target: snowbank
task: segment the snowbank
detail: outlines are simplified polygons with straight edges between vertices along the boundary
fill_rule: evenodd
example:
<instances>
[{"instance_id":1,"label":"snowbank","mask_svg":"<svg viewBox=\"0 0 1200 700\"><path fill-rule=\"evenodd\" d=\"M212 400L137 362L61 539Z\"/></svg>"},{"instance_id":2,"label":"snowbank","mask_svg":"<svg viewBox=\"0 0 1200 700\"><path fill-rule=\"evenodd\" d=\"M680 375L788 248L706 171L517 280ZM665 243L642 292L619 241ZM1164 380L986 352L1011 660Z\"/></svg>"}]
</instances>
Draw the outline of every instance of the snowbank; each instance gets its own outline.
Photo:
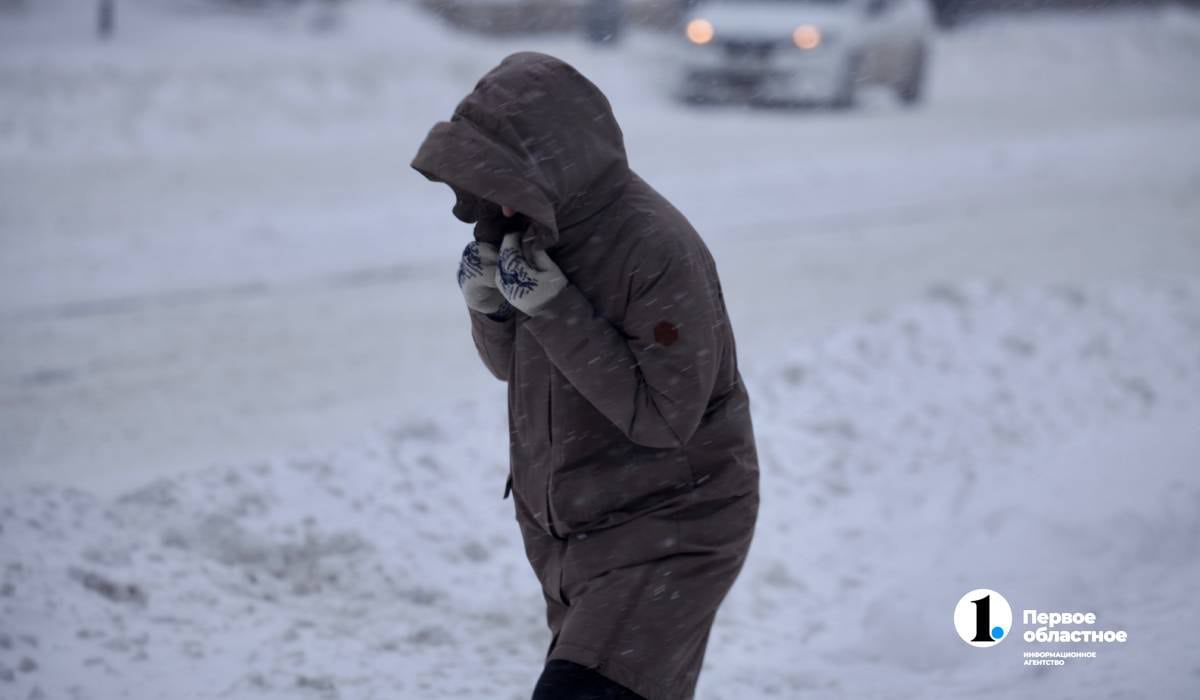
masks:
<instances>
[{"instance_id":1,"label":"snowbank","mask_svg":"<svg viewBox=\"0 0 1200 700\"><path fill-rule=\"evenodd\" d=\"M746 570L717 619L700 697L960 697L989 690L1004 696L1111 692L1181 698L1196 687L1195 660L1185 653L1198 610L1178 608L1200 576L1200 477L1193 466L1200 451L1200 282L1093 294L1073 288L1015 289L992 283L933 289L921 301L781 355L778 363L748 376L765 485L758 535ZM485 403L464 403L422 421L402 424L355 449L209 470L157 481L111 500L48 485L7 492L0 498L3 634L0 638L0 680L8 697L525 697L547 642L539 591L520 548L510 503L500 498L506 470L503 414ZM1002 590L1015 606L1090 609L1131 636L1126 646L1103 649L1095 662L1040 674L1021 666L1018 642L983 652L956 640L950 615L958 596L979 584Z\"/></svg>"}]
</instances>

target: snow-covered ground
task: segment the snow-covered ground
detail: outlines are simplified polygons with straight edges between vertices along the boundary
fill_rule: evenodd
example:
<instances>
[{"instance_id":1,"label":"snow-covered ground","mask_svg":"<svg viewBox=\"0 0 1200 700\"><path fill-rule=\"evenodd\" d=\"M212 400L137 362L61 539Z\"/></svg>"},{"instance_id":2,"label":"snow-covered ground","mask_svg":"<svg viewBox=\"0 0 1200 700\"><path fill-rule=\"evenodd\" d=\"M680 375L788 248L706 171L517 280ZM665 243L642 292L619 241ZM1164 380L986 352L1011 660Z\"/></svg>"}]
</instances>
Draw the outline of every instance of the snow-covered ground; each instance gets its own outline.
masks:
<instances>
[{"instance_id":1,"label":"snow-covered ground","mask_svg":"<svg viewBox=\"0 0 1200 700\"><path fill-rule=\"evenodd\" d=\"M503 388L478 363L451 270L470 231L449 216L450 196L406 167L423 135L506 52L544 49L572 61L611 95L635 168L686 212L714 249L730 306L762 455L764 502L753 553L715 628L699 697L1191 697L1200 694L1200 661L1189 635L1200 623L1192 592L1200 582L1200 96L1200 15L1180 10L997 18L936 40L930 103L909 113L877 94L855 114L721 108L692 111L668 102L661 38L642 34L615 52L565 38L493 41L455 34L401 2L351 5L338 32L311 34L302 14L250 21L123 2L119 39L99 46L72 2L45 0L27 17L0 16L0 590L0 698L277 697L527 697L546 644L539 590L523 558L509 501L499 499L507 466ZM949 618L958 596L979 585L1001 590L1016 607L1096 611L1107 629L1128 629L1131 641L1062 668L1024 668L1019 638L982 651L958 641Z\"/></svg>"}]
</instances>

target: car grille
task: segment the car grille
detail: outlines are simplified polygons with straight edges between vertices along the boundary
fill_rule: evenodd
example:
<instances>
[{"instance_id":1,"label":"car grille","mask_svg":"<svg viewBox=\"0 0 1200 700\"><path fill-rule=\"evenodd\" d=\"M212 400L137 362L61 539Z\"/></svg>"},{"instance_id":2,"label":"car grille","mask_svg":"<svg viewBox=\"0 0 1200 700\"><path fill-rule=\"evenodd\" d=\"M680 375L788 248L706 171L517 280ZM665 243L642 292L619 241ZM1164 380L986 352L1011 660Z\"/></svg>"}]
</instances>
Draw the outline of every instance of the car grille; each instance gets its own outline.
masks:
<instances>
[{"instance_id":1,"label":"car grille","mask_svg":"<svg viewBox=\"0 0 1200 700\"><path fill-rule=\"evenodd\" d=\"M725 39L720 42L727 56L733 59L764 59L768 58L778 43L770 40Z\"/></svg>"}]
</instances>

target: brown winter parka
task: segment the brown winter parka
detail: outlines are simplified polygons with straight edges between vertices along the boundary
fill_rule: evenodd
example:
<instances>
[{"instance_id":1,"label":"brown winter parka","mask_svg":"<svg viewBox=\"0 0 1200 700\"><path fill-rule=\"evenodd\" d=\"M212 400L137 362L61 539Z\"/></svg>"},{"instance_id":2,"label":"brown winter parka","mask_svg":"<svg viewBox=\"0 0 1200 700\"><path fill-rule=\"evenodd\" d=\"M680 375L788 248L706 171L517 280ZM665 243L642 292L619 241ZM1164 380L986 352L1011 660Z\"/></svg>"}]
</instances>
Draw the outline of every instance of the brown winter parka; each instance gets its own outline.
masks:
<instances>
[{"instance_id":1,"label":"brown winter parka","mask_svg":"<svg viewBox=\"0 0 1200 700\"><path fill-rule=\"evenodd\" d=\"M547 656L583 663L651 700L673 700L692 697L716 610L736 578L747 554L757 518L759 473L748 395L738 368L735 343L715 263L707 247L685 216L628 167L622 134L604 94L571 66L548 55L526 52L511 55L483 77L446 122L435 124L411 165L424 175L521 212L532 221L525 244L545 249L569 281L533 318L520 312L501 322L469 309L471 333L481 359L491 373L507 383L510 450L509 486L528 558L542 586L552 638Z\"/></svg>"}]
</instances>

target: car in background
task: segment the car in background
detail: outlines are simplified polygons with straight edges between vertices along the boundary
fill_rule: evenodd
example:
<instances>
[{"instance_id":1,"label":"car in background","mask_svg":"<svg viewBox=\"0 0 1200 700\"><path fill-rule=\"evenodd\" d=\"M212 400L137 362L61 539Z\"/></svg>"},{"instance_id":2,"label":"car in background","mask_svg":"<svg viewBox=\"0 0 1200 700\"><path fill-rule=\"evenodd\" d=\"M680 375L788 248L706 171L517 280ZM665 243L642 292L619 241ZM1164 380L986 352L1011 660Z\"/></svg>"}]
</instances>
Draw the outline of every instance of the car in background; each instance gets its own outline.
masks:
<instances>
[{"instance_id":1,"label":"car in background","mask_svg":"<svg viewBox=\"0 0 1200 700\"><path fill-rule=\"evenodd\" d=\"M747 98L755 101L814 102L840 107L852 106L862 85L879 85L891 88L906 105L920 102L924 91L929 42L935 28L928 0L704 0L685 11L677 47L681 70L679 97L689 102L705 102Z\"/></svg>"}]
</instances>

